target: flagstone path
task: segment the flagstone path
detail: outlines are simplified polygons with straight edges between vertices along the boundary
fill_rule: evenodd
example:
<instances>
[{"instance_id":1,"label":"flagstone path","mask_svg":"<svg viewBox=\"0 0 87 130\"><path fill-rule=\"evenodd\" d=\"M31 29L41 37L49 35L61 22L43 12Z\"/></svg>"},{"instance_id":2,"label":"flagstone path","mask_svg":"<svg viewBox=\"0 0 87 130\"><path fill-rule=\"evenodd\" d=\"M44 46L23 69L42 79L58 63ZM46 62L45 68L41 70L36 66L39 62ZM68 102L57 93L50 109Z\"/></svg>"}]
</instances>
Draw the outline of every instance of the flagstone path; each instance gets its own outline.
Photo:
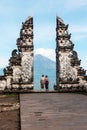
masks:
<instances>
[{"instance_id":1,"label":"flagstone path","mask_svg":"<svg viewBox=\"0 0 87 130\"><path fill-rule=\"evenodd\" d=\"M28 94L20 94L20 101L21 109L20 107L21 123L21 130L87 130L87 96L78 94L66 93L30 93Z\"/></svg>"}]
</instances>

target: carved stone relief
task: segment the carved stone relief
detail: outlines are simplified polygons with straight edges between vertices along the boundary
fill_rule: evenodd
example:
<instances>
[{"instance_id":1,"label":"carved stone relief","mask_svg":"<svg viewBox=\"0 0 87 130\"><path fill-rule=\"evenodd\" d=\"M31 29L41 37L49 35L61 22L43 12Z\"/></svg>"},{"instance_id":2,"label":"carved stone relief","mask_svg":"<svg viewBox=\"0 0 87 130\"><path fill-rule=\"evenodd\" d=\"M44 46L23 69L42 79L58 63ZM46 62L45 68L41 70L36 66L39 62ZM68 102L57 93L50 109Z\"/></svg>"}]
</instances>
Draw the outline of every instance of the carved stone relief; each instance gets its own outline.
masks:
<instances>
[{"instance_id":1,"label":"carved stone relief","mask_svg":"<svg viewBox=\"0 0 87 130\"><path fill-rule=\"evenodd\" d=\"M21 72L22 74L21 70L21 67L17 66L15 66L17 67L13 66L13 82L15 83L19 83L19 79L21 78Z\"/></svg>"},{"instance_id":2,"label":"carved stone relief","mask_svg":"<svg viewBox=\"0 0 87 130\"><path fill-rule=\"evenodd\" d=\"M32 67L33 69L33 58L29 53L25 52L23 52L22 55L22 64L21 62L22 68L22 80L25 84L26 82L31 83L32 82L33 72Z\"/></svg>"}]
</instances>

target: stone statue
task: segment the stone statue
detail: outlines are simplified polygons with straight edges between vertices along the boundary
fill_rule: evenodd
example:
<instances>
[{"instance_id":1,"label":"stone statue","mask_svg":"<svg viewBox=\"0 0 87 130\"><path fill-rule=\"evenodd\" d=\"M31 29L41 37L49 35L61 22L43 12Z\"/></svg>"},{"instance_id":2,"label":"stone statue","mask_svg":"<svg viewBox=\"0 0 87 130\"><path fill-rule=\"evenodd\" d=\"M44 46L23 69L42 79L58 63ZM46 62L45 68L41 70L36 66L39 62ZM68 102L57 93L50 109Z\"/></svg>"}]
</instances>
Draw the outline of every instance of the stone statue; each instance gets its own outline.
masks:
<instances>
[{"instance_id":1,"label":"stone statue","mask_svg":"<svg viewBox=\"0 0 87 130\"><path fill-rule=\"evenodd\" d=\"M3 69L4 75L12 75L12 71L13 71L11 67L9 66L7 66L7 67Z\"/></svg>"},{"instance_id":2,"label":"stone statue","mask_svg":"<svg viewBox=\"0 0 87 130\"><path fill-rule=\"evenodd\" d=\"M21 64L21 60L20 53L17 54L17 50L15 48L12 52L12 57L8 60L10 61L10 65L20 65Z\"/></svg>"}]
</instances>

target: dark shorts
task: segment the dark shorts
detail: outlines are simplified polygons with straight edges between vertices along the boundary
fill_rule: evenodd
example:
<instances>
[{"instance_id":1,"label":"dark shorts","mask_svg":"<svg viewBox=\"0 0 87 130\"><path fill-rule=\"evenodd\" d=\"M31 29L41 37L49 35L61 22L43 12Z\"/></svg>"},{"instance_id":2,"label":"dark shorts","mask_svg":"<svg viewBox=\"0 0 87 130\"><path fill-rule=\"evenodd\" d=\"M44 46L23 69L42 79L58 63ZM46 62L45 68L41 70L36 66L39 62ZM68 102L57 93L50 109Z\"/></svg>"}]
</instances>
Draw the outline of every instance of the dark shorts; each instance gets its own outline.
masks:
<instances>
[{"instance_id":1,"label":"dark shorts","mask_svg":"<svg viewBox=\"0 0 87 130\"><path fill-rule=\"evenodd\" d=\"M44 88L44 84L41 84L41 88L43 89Z\"/></svg>"},{"instance_id":2,"label":"dark shorts","mask_svg":"<svg viewBox=\"0 0 87 130\"><path fill-rule=\"evenodd\" d=\"M48 83L45 83L45 88L48 89Z\"/></svg>"}]
</instances>

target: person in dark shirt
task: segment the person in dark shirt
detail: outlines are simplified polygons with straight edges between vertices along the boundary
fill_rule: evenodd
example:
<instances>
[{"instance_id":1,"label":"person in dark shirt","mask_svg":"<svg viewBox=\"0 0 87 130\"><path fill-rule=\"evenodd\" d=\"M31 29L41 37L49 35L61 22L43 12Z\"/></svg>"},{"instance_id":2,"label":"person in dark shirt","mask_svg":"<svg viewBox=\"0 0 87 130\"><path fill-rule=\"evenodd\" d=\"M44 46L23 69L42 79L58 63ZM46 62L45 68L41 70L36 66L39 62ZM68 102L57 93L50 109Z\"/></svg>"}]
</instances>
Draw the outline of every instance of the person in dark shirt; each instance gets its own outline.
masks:
<instances>
[{"instance_id":1,"label":"person in dark shirt","mask_svg":"<svg viewBox=\"0 0 87 130\"><path fill-rule=\"evenodd\" d=\"M49 88L48 89L49 83L49 79L47 75L45 77L45 89L48 90Z\"/></svg>"}]
</instances>

